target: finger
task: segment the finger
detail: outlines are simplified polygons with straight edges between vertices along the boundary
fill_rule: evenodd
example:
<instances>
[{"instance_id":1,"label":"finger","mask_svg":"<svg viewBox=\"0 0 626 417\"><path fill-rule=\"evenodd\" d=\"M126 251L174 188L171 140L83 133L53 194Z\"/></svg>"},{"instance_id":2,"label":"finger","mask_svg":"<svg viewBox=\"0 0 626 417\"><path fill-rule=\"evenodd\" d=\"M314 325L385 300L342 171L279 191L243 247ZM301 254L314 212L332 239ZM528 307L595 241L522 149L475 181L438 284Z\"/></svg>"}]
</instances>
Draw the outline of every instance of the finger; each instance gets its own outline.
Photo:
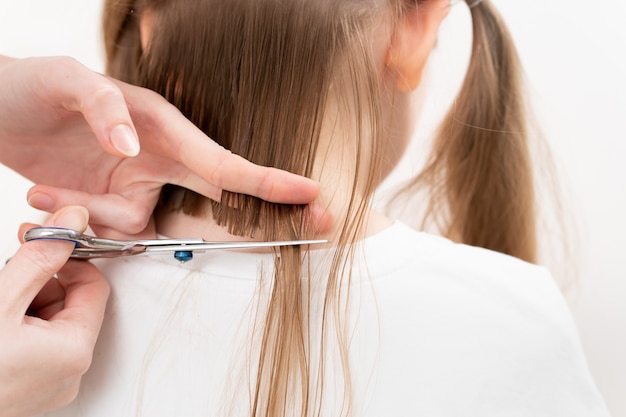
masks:
<instances>
[{"instance_id":1,"label":"finger","mask_svg":"<svg viewBox=\"0 0 626 417\"><path fill-rule=\"evenodd\" d=\"M59 241L40 240L29 242L22 245L0 273L0 284L2 301L0 305L0 311L11 314L15 317L22 317L35 297L46 283L66 262L74 246L72 242ZM60 227L65 227L80 231L84 230L88 222L88 213L83 207L67 207L53 215L45 225Z\"/></svg>"},{"instance_id":2,"label":"finger","mask_svg":"<svg viewBox=\"0 0 626 417\"><path fill-rule=\"evenodd\" d=\"M252 195L273 202L296 204L308 204L319 195L319 184L312 180L278 169L258 166L245 159L230 152L216 143L182 115L175 107L153 92L113 80L124 93L129 105L133 119L137 121L144 148L149 148L162 155L180 162L208 182L220 189Z\"/></svg>"},{"instance_id":3,"label":"finger","mask_svg":"<svg viewBox=\"0 0 626 417\"><path fill-rule=\"evenodd\" d=\"M50 212L69 205L78 205L86 207L89 211L92 224L102 225L108 228L120 231L127 235L140 233L145 229L160 194L161 186L166 183L178 185L196 192L207 197L218 201L221 197L221 191L178 163L165 161L160 157L155 157L153 161L144 160L143 172L120 172L116 176L126 178L131 175L135 175L137 183L126 187L123 193L97 194L42 185L36 185L29 190L27 197L29 204L34 208ZM141 181L141 178L149 178L149 181Z\"/></svg>"},{"instance_id":4,"label":"finger","mask_svg":"<svg viewBox=\"0 0 626 417\"><path fill-rule=\"evenodd\" d=\"M100 271L92 263L71 260L58 272L58 281L65 290L66 294L64 308L53 316L50 321L68 324L73 328L78 340L82 340L88 348L93 349L102 323L110 288Z\"/></svg>"},{"instance_id":5,"label":"finger","mask_svg":"<svg viewBox=\"0 0 626 417\"><path fill-rule=\"evenodd\" d=\"M83 205L90 211L90 226L97 236L114 239L147 238L154 238L155 230L152 213L158 197L160 188L155 188L153 197L140 198L134 195L137 200L130 200L118 194L91 194L74 190L38 185L29 190L29 203L35 208L46 211L52 211L60 207L68 205ZM40 205L38 196L45 193L44 202Z\"/></svg>"},{"instance_id":6,"label":"finger","mask_svg":"<svg viewBox=\"0 0 626 417\"><path fill-rule=\"evenodd\" d=\"M91 223L108 227L119 231L123 231L127 234L136 234L142 232L147 226L158 197L158 187L154 191L154 195L146 201L146 199L130 200L118 194L92 194L85 192L40 185L31 188L28 193L28 202L34 208L47 211L53 211L70 204L83 206L88 210Z\"/></svg>"},{"instance_id":7,"label":"finger","mask_svg":"<svg viewBox=\"0 0 626 417\"><path fill-rule=\"evenodd\" d=\"M138 200L138 196L160 190L163 184L172 184L181 186L217 201L221 200L221 190L197 175L184 165L169 158L151 153L146 153L138 157L119 165L110 180L109 189L122 195L128 196L132 195L134 200Z\"/></svg>"},{"instance_id":8,"label":"finger","mask_svg":"<svg viewBox=\"0 0 626 417\"><path fill-rule=\"evenodd\" d=\"M203 144L203 149L198 148L193 152L184 148L181 154L182 162L208 181L218 187L227 190L255 196L270 202L297 204L308 204L317 198L319 191L319 184L309 179L278 169L258 166L243 158L227 151L216 145L207 144ZM208 159L212 163L207 163Z\"/></svg>"},{"instance_id":9,"label":"finger","mask_svg":"<svg viewBox=\"0 0 626 417\"><path fill-rule=\"evenodd\" d=\"M319 184L307 178L274 168L262 167L254 164L239 155L234 154L207 138L204 134L190 123L184 126L187 132L183 131L182 135L187 139L186 143L180 147L180 161L210 183L221 189L255 196L270 202L297 204L306 204L311 202L319 195ZM181 135L179 131L176 135Z\"/></svg>"},{"instance_id":10,"label":"finger","mask_svg":"<svg viewBox=\"0 0 626 417\"><path fill-rule=\"evenodd\" d=\"M27 315L47 320L63 309L66 294L64 288L56 278L51 278L37 295L27 310Z\"/></svg>"},{"instance_id":11,"label":"finger","mask_svg":"<svg viewBox=\"0 0 626 417\"><path fill-rule=\"evenodd\" d=\"M37 317L46 320L62 309L65 296L65 291L56 278L50 278L32 302L27 311L27 315ZM22 223L19 228L18 236L20 243L24 243L24 234L32 228L41 226L37 224L27 223Z\"/></svg>"},{"instance_id":12,"label":"finger","mask_svg":"<svg viewBox=\"0 0 626 417\"><path fill-rule=\"evenodd\" d=\"M19 226L18 233L18 238L21 244L22 244L26 241L24 241L24 236L27 231L33 228L39 227L42 225L30 223L23 223Z\"/></svg>"},{"instance_id":13,"label":"finger","mask_svg":"<svg viewBox=\"0 0 626 417\"><path fill-rule=\"evenodd\" d=\"M75 60L64 58L63 65L50 66L51 74L47 75L48 79L57 79L66 81L57 83L49 83L47 87L53 89L52 97L59 97L67 110L81 113L101 144L104 150L116 156L134 156L138 154L140 149L137 134L121 90L106 77L87 68Z\"/></svg>"}]
</instances>

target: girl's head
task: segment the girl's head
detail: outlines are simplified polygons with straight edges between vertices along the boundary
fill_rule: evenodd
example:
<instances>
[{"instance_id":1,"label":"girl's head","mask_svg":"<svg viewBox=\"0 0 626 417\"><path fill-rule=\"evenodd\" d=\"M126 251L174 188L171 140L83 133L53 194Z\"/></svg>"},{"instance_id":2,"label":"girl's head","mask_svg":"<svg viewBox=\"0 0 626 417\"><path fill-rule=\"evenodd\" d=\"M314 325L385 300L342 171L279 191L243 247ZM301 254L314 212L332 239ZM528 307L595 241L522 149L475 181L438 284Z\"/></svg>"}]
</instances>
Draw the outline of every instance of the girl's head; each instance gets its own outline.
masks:
<instances>
[{"instance_id":1,"label":"girl's head","mask_svg":"<svg viewBox=\"0 0 626 417\"><path fill-rule=\"evenodd\" d=\"M355 216L354 210L369 198L374 189L400 158L411 134L407 94L417 87L423 67L435 42L437 29L449 8L449 0L412 1L400 0L228 0L142 0L135 2L108 1L104 12L109 74L158 91L177 106L192 121L224 147L256 163L284 169L319 180L323 190L321 205L331 207L338 225ZM274 239L276 219L303 209L265 203L251 197L225 193L221 204L213 204L212 212L218 222L228 225L233 233ZM200 214L207 202L191 192L170 189L164 192L162 202L170 208L180 208L189 214ZM301 234L304 226L298 223L290 233ZM262 227L272 223L272 231Z\"/></svg>"}]
</instances>

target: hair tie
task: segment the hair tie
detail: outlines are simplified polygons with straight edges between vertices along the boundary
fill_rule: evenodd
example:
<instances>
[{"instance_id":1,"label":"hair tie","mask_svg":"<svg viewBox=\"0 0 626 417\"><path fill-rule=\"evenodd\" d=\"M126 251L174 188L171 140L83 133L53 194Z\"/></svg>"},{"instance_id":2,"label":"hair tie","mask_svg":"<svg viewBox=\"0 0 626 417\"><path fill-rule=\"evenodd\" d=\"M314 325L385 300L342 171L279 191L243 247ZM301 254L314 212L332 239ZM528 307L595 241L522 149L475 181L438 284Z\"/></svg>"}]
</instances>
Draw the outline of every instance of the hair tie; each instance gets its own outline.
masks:
<instances>
[{"instance_id":1,"label":"hair tie","mask_svg":"<svg viewBox=\"0 0 626 417\"><path fill-rule=\"evenodd\" d=\"M477 0L469 1L471 0L466 0L468 6L470 10L477 6L481 3L482 3L482 0Z\"/></svg>"}]
</instances>

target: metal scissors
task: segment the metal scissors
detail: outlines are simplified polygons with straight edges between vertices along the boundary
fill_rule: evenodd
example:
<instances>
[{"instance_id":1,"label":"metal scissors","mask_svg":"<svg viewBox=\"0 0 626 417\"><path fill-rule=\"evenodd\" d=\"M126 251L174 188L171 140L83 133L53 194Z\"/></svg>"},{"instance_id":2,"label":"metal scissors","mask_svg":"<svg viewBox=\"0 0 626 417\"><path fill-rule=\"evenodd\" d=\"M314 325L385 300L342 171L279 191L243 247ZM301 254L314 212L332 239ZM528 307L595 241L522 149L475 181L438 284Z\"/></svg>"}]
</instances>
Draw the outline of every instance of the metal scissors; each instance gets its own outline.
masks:
<instances>
[{"instance_id":1,"label":"metal scissors","mask_svg":"<svg viewBox=\"0 0 626 417\"><path fill-rule=\"evenodd\" d=\"M261 242L214 242L206 241L201 238L181 239L122 240L106 239L87 235L71 229L51 227L37 227L27 231L24 236L24 241L43 240L62 240L72 242L76 245L70 257L80 259L111 258L144 254L156 254L173 253L175 258L181 262L191 261L195 252L204 252L210 250L217 250L257 248L319 244L327 243L327 240L304 240Z\"/></svg>"}]
</instances>

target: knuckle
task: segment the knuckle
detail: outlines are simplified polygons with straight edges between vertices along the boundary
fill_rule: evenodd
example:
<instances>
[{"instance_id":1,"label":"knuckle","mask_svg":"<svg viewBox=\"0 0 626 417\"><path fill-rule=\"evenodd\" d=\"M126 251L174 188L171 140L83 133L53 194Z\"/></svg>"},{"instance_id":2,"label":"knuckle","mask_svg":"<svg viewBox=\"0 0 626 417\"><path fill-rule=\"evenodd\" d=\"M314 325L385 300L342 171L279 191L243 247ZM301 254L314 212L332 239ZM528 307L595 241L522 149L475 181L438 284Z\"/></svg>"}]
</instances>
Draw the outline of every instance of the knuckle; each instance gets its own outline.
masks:
<instances>
[{"instance_id":1,"label":"knuckle","mask_svg":"<svg viewBox=\"0 0 626 417\"><path fill-rule=\"evenodd\" d=\"M227 171L228 165L232 158L236 158L237 156L227 149L221 146L220 152L218 153L216 159L212 162L214 162L213 168L209 174L208 181L213 185L219 188L223 188L224 184L224 177L223 173Z\"/></svg>"},{"instance_id":2,"label":"knuckle","mask_svg":"<svg viewBox=\"0 0 626 417\"><path fill-rule=\"evenodd\" d=\"M87 99L83 103L83 110L89 110L98 107L103 103L107 103L113 101L123 101L124 97L122 93L114 84L103 78L102 79L103 83L91 91Z\"/></svg>"},{"instance_id":3,"label":"knuckle","mask_svg":"<svg viewBox=\"0 0 626 417\"><path fill-rule=\"evenodd\" d=\"M41 70L37 72L40 85L45 88L56 89L59 83L54 82L50 82L51 79L60 80L72 78L85 68L76 59L65 56L59 56L57 57L50 57L41 61Z\"/></svg>"},{"instance_id":4,"label":"knuckle","mask_svg":"<svg viewBox=\"0 0 626 417\"><path fill-rule=\"evenodd\" d=\"M274 191L275 183L273 174L276 172L273 168L269 168L265 173L260 179L256 192L256 195L260 197L269 201L274 201Z\"/></svg>"},{"instance_id":5,"label":"knuckle","mask_svg":"<svg viewBox=\"0 0 626 417\"><path fill-rule=\"evenodd\" d=\"M91 365L93 357L93 351L95 340L91 340L86 335L82 334L77 334L65 348L64 357L65 366L64 368L68 379L80 379L87 371Z\"/></svg>"},{"instance_id":6,"label":"knuckle","mask_svg":"<svg viewBox=\"0 0 626 417\"><path fill-rule=\"evenodd\" d=\"M155 94L150 102L144 99L142 108L134 108L133 116L142 121L142 129L150 134L162 135L171 132L172 122L180 120L184 117L180 111L160 96L152 91L148 90L150 94ZM168 147L172 144L168 142Z\"/></svg>"},{"instance_id":7,"label":"knuckle","mask_svg":"<svg viewBox=\"0 0 626 417\"><path fill-rule=\"evenodd\" d=\"M80 384L80 378L73 378L70 380L65 382L64 386L55 397L55 403L51 406L56 409L64 407L68 405L77 398L79 392Z\"/></svg>"},{"instance_id":8,"label":"knuckle","mask_svg":"<svg viewBox=\"0 0 626 417\"><path fill-rule=\"evenodd\" d=\"M77 354L75 356L72 362L72 368L76 376L81 376L85 374L91 365L92 361L92 356L90 350L85 347Z\"/></svg>"},{"instance_id":9,"label":"knuckle","mask_svg":"<svg viewBox=\"0 0 626 417\"><path fill-rule=\"evenodd\" d=\"M50 57L44 60L42 65L44 70L45 70L50 74L58 75L72 73L83 68L84 68L77 60L71 57L65 56L59 56L55 57Z\"/></svg>"},{"instance_id":10,"label":"knuckle","mask_svg":"<svg viewBox=\"0 0 626 417\"><path fill-rule=\"evenodd\" d=\"M139 205L135 205L126 212L125 226L131 234L139 233L143 231L147 227L152 211L147 209L147 208Z\"/></svg>"}]
</instances>

